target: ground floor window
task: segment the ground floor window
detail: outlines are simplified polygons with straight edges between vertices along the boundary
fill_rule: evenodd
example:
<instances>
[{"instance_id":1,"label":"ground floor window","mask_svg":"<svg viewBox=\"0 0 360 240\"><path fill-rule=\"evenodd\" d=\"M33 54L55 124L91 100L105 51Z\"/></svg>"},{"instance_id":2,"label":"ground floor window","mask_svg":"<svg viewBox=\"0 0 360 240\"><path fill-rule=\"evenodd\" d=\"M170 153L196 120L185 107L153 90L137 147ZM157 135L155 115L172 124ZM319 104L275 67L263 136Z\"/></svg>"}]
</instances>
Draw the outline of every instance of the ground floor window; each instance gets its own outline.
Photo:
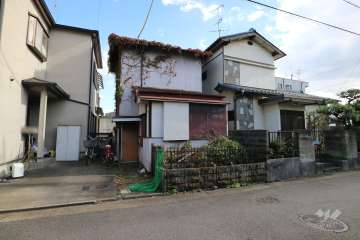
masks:
<instances>
[{"instance_id":1,"label":"ground floor window","mask_svg":"<svg viewBox=\"0 0 360 240\"><path fill-rule=\"evenodd\" d=\"M226 107L223 105L194 104L190 104L189 111L189 121L190 139L206 139L210 137L222 135L226 135L226 127L227 123L226 120Z\"/></svg>"},{"instance_id":2,"label":"ground floor window","mask_svg":"<svg viewBox=\"0 0 360 240\"><path fill-rule=\"evenodd\" d=\"M283 110L282 110L280 111L281 117L281 130L286 131L296 130L305 129L305 122L304 111Z\"/></svg>"}]
</instances>

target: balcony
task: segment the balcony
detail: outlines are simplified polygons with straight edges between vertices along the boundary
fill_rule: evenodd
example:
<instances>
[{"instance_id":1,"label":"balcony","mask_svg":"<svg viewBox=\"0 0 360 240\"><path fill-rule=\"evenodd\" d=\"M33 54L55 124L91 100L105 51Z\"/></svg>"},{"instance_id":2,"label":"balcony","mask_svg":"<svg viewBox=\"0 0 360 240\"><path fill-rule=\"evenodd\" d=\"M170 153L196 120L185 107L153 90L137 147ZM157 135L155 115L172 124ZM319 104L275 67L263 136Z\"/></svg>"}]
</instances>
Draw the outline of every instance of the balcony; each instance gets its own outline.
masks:
<instances>
[{"instance_id":1,"label":"balcony","mask_svg":"<svg viewBox=\"0 0 360 240\"><path fill-rule=\"evenodd\" d=\"M275 77L276 87L278 91L289 92L301 93L305 93L305 89L309 86L309 83L304 81L289 79L285 78Z\"/></svg>"}]
</instances>

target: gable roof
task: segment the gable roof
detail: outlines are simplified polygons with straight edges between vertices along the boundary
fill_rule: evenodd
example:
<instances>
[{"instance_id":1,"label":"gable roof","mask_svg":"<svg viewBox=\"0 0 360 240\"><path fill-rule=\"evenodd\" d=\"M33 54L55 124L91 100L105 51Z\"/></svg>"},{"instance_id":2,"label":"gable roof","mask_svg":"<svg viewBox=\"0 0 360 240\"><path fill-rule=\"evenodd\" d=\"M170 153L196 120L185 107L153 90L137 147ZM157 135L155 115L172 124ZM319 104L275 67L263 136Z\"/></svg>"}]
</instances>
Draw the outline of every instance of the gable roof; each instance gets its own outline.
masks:
<instances>
[{"instance_id":1,"label":"gable roof","mask_svg":"<svg viewBox=\"0 0 360 240\"><path fill-rule=\"evenodd\" d=\"M118 57L118 52L123 49L146 50L151 50L165 52L177 55L184 55L196 58L205 58L211 56L212 52L205 52L198 49L192 49L190 48L186 49L176 46L156 41L150 41L142 39L139 39L122 36L113 33L109 35L108 40L110 48L109 51L109 67L110 71L114 71L113 65L117 63L116 62Z\"/></svg>"},{"instance_id":2,"label":"gable roof","mask_svg":"<svg viewBox=\"0 0 360 240\"><path fill-rule=\"evenodd\" d=\"M240 40L244 39L248 39L252 40L256 42L270 52L274 58L274 60L276 60L285 56L286 56L286 54L254 29L252 27L249 31L220 37L207 48L206 51L210 51L213 52L217 51L221 47L226 45L232 41Z\"/></svg>"}]
</instances>

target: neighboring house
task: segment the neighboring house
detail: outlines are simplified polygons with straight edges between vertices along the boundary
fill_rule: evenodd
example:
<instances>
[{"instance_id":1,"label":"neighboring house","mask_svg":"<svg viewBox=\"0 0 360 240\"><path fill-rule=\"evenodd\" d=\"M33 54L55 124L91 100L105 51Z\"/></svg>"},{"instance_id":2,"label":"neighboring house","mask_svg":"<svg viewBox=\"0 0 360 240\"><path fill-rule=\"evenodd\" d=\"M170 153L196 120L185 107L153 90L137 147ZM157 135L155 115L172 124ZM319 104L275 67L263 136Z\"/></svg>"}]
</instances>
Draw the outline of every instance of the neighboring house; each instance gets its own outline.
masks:
<instances>
[{"instance_id":1,"label":"neighboring house","mask_svg":"<svg viewBox=\"0 0 360 240\"><path fill-rule=\"evenodd\" d=\"M101 78L96 69L102 67L101 52L98 31L56 24L43 0L0 0L0 107L2 111L0 119L0 176L8 171L8 164L23 157L25 150L29 148L28 143L35 139L37 147L38 157L43 157L46 150L55 149L56 145L56 128L60 125L80 126L80 136L78 151L83 150L82 142L87 136L95 133L99 109L99 102L98 91L102 84Z\"/></svg>"},{"instance_id":2,"label":"neighboring house","mask_svg":"<svg viewBox=\"0 0 360 240\"><path fill-rule=\"evenodd\" d=\"M151 172L151 150L152 144L159 144L167 146L178 146L190 140L193 146L199 146L207 143L210 136L227 135L226 103L220 95L206 95L202 93L202 82L201 77L202 69L202 61L209 53L191 49L186 49L157 42L121 37L113 34L109 36L110 49L109 54L109 68L116 76L116 115L113 120L117 123L117 152L120 162L136 161L140 160L147 170Z\"/></svg>"},{"instance_id":3,"label":"neighboring house","mask_svg":"<svg viewBox=\"0 0 360 240\"><path fill-rule=\"evenodd\" d=\"M113 112L109 113L107 113L103 116L99 118L99 128L98 132L101 133L113 133L115 125L114 121L113 123L113 118L115 115L115 113Z\"/></svg>"},{"instance_id":4,"label":"neighboring house","mask_svg":"<svg viewBox=\"0 0 360 240\"><path fill-rule=\"evenodd\" d=\"M228 101L231 102L228 108L229 129L243 130L256 129L265 129L270 131L304 129L305 127L305 107L309 105L315 105L324 103L324 98L310 95L305 93L305 89L309 84L306 82L274 77L274 61L285 56L284 53L252 28L247 32L221 37L220 37L206 49L214 54L204 63L202 76L204 93L214 94L220 93L226 96Z\"/></svg>"}]
</instances>

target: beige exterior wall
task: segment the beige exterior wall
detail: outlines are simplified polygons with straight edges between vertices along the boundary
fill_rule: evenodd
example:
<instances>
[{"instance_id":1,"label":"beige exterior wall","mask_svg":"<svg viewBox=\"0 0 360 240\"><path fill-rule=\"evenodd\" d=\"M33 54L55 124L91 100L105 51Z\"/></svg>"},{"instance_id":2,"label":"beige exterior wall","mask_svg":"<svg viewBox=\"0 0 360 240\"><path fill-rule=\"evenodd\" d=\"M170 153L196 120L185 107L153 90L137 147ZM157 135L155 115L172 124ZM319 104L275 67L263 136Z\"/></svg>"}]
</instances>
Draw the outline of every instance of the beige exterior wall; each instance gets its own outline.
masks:
<instances>
[{"instance_id":1,"label":"beige exterior wall","mask_svg":"<svg viewBox=\"0 0 360 240\"><path fill-rule=\"evenodd\" d=\"M83 104L49 98L47 119L45 147L54 150L56 138L56 126L61 125L82 125L82 139L87 135L88 114L89 92L92 40L90 34L85 34L78 31L73 31L54 29L50 33L48 27L32 0L3 0L0 13L2 17L0 32L0 107L3 111L0 115L0 177L9 171L9 166L4 164L23 157L24 141L21 130L26 124L28 101L27 91L22 86L22 80L31 78L35 78L58 83L65 91L71 95L71 99L82 102ZM26 45L29 13L36 16L49 34L48 51L48 56L46 61L42 63ZM92 111L95 112L96 92L92 84ZM31 124L37 126L38 113L34 112ZM34 105L34 109L39 107Z\"/></svg>"},{"instance_id":2,"label":"beige exterior wall","mask_svg":"<svg viewBox=\"0 0 360 240\"><path fill-rule=\"evenodd\" d=\"M57 126L62 125L79 126L81 127L80 142L80 151L84 151L83 141L87 138L88 118L88 106L68 101L58 101L54 100L48 102L47 118L46 123L45 148L49 150L55 150L56 146Z\"/></svg>"},{"instance_id":3,"label":"beige exterior wall","mask_svg":"<svg viewBox=\"0 0 360 240\"><path fill-rule=\"evenodd\" d=\"M56 145L56 130L58 125L64 125L81 126L80 150L84 151L83 142L87 138L88 130L88 119L89 103L89 95L90 79L91 65L96 66L94 56L91 64L92 46L92 40L90 34L84 34L79 32L60 29L56 29L51 32L48 53L49 51L48 63L47 70L48 68L47 80L59 84L70 96L70 100L78 101L79 103L67 100L54 100L48 103L48 108L45 145L47 149L55 149ZM90 95L91 107L92 112L95 114L96 92L95 86L93 81L91 81L91 91Z\"/></svg>"},{"instance_id":4,"label":"beige exterior wall","mask_svg":"<svg viewBox=\"0 0 360 240\"><path fill-rule=\"evenodd\" d=\"M224 52L225 56L229 56L260 63L268 64L269 65L273 65L274 61L272 56L270 52L254 41L252 41L254 45L249 45L247 39L243 40L233 41L232 42L224 46Z\"/></svg>"},{"instance_id":5,"label":"beige exterior wall","mask_svg":"<svg viewBox=\"0 0 360 240\"><path fill-rule=\"evenodd\" d=\"M38 17L45 27L46 26L40 14L31 0L4 0L4 9L1 28L0 49L0 107L3 111L0 114L0 165L18 158L22 157L24 143L22 138L21 129L26 123L27 99L27 94L21 84L21 80L34 77L46 78L46 63L41 62L26 45L28 18L28 14L30 13ZM0 175L5 171L0 169Z\"/></svg>"},{"instance_id":6,"label":"beige exterior wall","mask_svg":"<svg viewBox=\"0 0 360 240\"><path fill-rule=\"evenodd\" d=\"M71 99L82 102L87 103L89 102L89 92L90 74L91 62L90 64L92 43L91 37L87 34L72 31L55 29L51 33L48 51L48 76L47 80L49 81L58 83L71 97Z\"/></svg>"},{"instance_id":7,"label":"beige exterior wall","mask_svg":"<svg viewBox=\"0 0 360 240\"><path fill-rule=\"evenodd\" d=\"M224 58L226 59L240 64L239 83L235 78L233 82L227 82L233 84L239 84L243 86L257 87L259 88L276 89L276 82L274 78L274 73L275 67L273 58L270 52L254 41L252 41L252 45L248 45L248 40L241 40L237 41L234 41L224 46Z\"/></svg>"}]
</instances>

